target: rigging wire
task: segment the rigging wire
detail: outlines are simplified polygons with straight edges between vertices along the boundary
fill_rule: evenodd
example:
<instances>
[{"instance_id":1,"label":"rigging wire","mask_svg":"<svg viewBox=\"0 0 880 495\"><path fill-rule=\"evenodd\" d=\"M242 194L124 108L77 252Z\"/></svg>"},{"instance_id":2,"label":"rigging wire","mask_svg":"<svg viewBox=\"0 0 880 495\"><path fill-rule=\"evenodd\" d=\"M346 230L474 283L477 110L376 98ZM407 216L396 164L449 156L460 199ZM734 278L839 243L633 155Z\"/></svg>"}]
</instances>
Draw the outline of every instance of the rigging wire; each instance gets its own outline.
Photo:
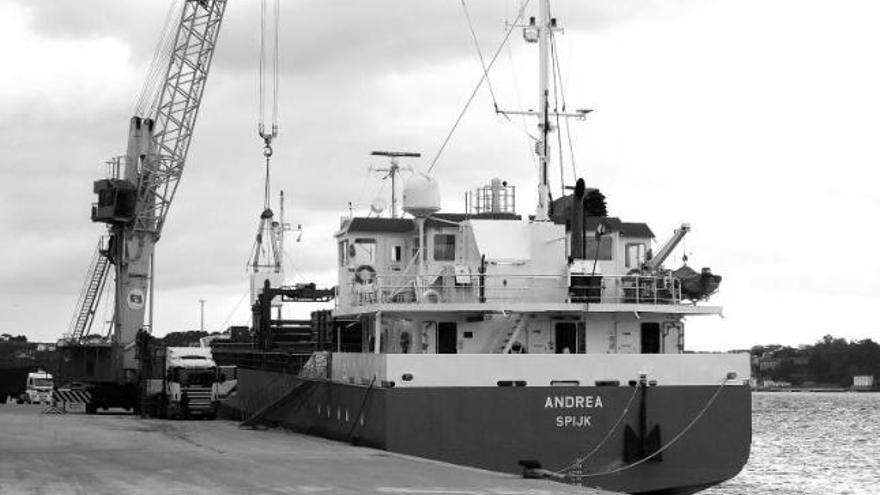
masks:
<instances>
[{"instance_id":1,"label":"rigging wire","mask_svg":"<svg viewBox=\"0 0 880 495\"><path fill-rule=\"evenodd\" d=\"M297 270L296 265L292 256L285 250L281 256L288 261L288 265L290 269L293 273L295 277L296 277L303 283L307 283L309 279L306 279L302 273Z\"/></svg>"},{"instance_id":2,"label":"rigging wire","mask_svg":"<svg viewBox=\"0 0 880 495\"><path fill-rule=\"evenodd\" d=\"M233 317L238 309L244 301L248 296L250 291L249 289L244 291L244 292L237 302L233 308L228 314L225 320L220 325L216 331L220 333L224 332L227 328L226 326Z\"/></svg>"},{"instance_id":3,"label":"rigging wire","mask_svg":"<svg viewBox=\"0 0 880 495\"><path fill-rule=\"evenodd\" d=\"M565 95L565 81L567 80L568 72L564 75L561 69L561 65L559 53L556 43L556 38L554 32L550 31L550 38L554 75L554 86L558 78L559 88L559 93L562 103L562 111L565 112L567 108L567 103ZM569 120L565 119L564 123L569 150L572 172L572 177L576 180L578 176L575 154L574 152ZM562 153L561 135L562 129L557 125L557 130L559 137L558 141L560 149L560 158ZM548 9L550 9L550 16L553 17L552 6L548 5Z\"/></svg>"},{"instance_id":4,"label":"rigging wire","mask_svg":"<svg viewBox=\"0 0 880 495\"><path fill-rule=\"evenodd\" d=\"M517 104L519 108L522 108L522 99L520 90L516 75L515 65L509 42L506 46L506 51L510 65L514 90L517 100ZM526 136L530 138L532 143L537 142L537 137L531 134L528 130L528 125L525 114L520 114L521 126L516 126L517 129L523 132ZM532 158L533 164L537 170L538 164L537 157L533 151L531 146L527 141L526 145L529 151L527 155Z\"/></svg>"},{"instance_id":5,"label":"rigging wire","mask_svg":"<svg viewBox=\"0 0 880 495\"><path fill-rule=\"evenodd\" d=\"M163 25L160 36L156 43L150 64L135 106L135 114L146 117L150 117L154 114L154 110L157 106L160 95L158 94L159 84L166 70L172 49L173 31L175 36L177 31L172 29L182 7L180 0L176 0L169 5Z\"/></svg>"},{"instance_id":6,"label":"rigging wire","mask_svg":"<svg viewBox=\"0 0 880 495\"><path fill-rule=\"evenodd\" d=\"M562 72L560 65L559 54L555 37L552 32L550 36L554 79L554 89L558 81L558 94L562 103L562 111L565 112L567 108ZM573 146L569 121L565 118L564 123L568 146L573 180L576 180L578 176ZM562 161L562 129L557 115L557 133L560 158ZM564 174L563 164L560 162L560 173Z\"/></svg>"},{"instance_id":7,"label":"rigging wire","mask_svg":"<svg viewBox=\"0 0 880 495\"><path fill-rule=\"evenodd\" d=\"M550 41L553 83L554 101L554 110L556 125L560 174L560 196L565 196L564 161L564 152L562 148L562 141L559 112L560 88L561 81L559 81L559 76L557 72L558 64L557 55L554 35L552 29L550 32ZM562 101L562 111L564 112L566 108L564 98Z\"/></svg>"},{"instance_id":8,"label":"rigging wire","mask_svg":"<svg viewBox=\"0 0 880 495\"><path fill-rule=\"evenodd\" d=\"M494 53L489 63L451 128L431 162L426 172L430 174L436 165L439 159L468 109L486 78L490 69L491 69L504 46L508 42L510 35L518 22L523 17L525 9L530 0L523 0L516 18L509 26L501 43Z\"/></svg>"},{"instance_id":9,"label":"rigging wire","mask_svg":"<svg viewBox=\"0 0 880 495\"><path fill-rule=\"evenodd\" d=\"M550 37L554 66L554 80L558 74L559 87L559 91L562 103L562 109L564 113L568 107L566 102L564 81L565 77L562 75L561 64L559 58L559 53L556 44L556 39L552 31ZM572 141L569 121L566 118L564 122L568 145L573 178L576 179L578 175L576 164L576 160ZM561 139L561 129L557 128L559 133ZM561 150L561 141L560 143L560 152Z\"/></svg>"},{"instance_id":10,"label":"rigging wire","mask_svg":"<svg viewBox=\"0 0 880 495\"><path fill-rule=\"evenodd\" d=\"M470 31L481 65L493 103L496 113L499 109L492 84L490 79L481 48L475 31L474 26L467 7L465 0L461 0L462 8L469 27Z\"/></svg>"}]
</instances>

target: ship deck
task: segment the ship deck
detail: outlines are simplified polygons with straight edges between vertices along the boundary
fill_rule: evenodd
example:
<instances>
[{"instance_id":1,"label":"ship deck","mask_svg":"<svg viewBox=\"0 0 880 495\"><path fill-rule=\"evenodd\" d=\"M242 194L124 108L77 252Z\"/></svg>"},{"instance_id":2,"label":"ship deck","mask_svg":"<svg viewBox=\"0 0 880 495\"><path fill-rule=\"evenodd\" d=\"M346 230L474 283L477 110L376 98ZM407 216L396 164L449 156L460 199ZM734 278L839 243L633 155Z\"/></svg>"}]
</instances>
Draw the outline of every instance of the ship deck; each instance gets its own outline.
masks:
<instances>
[{"instance_id":1,"label":"ship deck","mask_svg":"<svg viewBox=\"0 0 880 495\"><path fill-rule=\"evenodd\" d=\"M721 306L708 306L688 304L652 304L618 303L523 302L505 301L491 301L482 303L462 302L438 303L434 304L385 302L367 303L361 305L334 309L334 316L343 317L380 312L387 313L472 313L476 314L491 313L573 313L577 314L590 313L655 313L685 315L722 315Z\"/></svg>"},{"instance_id":2,"label":"ship deck","mask_svg":"<svg viewBox=\"0 0 880 495\"><path fill-rule=\"evenodd\" d=\"M565 495L570 494L609 495L613 492L580 488L542 480L526 480L516 476L415 458L278 430L256 431L239 429L232 421L183 421L145 420L126 414L68 415L42 415L43 406L2 405L0 412L0 484L2 493L113 494L189 493L194 494L284 493L381 494L464 494L468 495L517 494Z\"/></svg>"}]
</instances>

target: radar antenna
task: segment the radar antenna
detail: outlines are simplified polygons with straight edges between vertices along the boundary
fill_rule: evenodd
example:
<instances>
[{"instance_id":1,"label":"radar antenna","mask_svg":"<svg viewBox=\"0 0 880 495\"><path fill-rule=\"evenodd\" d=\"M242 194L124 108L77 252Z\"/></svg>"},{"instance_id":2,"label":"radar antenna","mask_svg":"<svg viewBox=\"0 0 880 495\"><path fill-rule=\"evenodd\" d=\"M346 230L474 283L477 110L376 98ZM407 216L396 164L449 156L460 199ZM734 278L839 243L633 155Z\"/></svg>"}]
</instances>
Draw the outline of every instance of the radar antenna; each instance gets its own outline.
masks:
<instances>
[{"instance_id":1,"label":"radar antenna","mask_svg":"<svg viewBox=\"0 0 880 495\"><path fill-rule=\"evenodd\" d=\"M382 156L390 158L390 163L388 168L378 168L370 167L370 171L383 172L387 173L382 179L390 178L392 186L391 197L391 218L398 218L397 205L397 186L396 181L401 169L399 165L399 158L417 158L421 157L421 153L411 152L385 151L372 151L370 156ZM410 166L404 169L412 170Z\"/></svg>"}]
</instances>

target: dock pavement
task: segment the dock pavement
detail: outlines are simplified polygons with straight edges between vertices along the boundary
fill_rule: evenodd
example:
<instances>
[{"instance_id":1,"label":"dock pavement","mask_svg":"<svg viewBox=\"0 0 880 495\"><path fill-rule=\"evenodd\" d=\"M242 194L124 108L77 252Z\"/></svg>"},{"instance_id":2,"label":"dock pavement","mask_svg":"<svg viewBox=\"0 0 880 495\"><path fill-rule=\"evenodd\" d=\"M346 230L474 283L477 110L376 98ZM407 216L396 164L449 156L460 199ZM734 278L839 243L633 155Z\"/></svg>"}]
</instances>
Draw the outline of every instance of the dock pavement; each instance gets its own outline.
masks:
<instances>
[{"instance_id":1,"label":"dock pavement","mask_svg":"<svg viewBox=\"0 0 880 495\"><path fill-rule=\"evenodd\" d=\"M0 405L0 494L113 494L187 494L279 494L486 495L613 495L605 491L581 488L543 480L527 480L515 475L487 471L416 458L279 430L242 430L232 421L178 421L143 419L126 413L43 415L44 406Z\"/></svg>"}]
</instances>

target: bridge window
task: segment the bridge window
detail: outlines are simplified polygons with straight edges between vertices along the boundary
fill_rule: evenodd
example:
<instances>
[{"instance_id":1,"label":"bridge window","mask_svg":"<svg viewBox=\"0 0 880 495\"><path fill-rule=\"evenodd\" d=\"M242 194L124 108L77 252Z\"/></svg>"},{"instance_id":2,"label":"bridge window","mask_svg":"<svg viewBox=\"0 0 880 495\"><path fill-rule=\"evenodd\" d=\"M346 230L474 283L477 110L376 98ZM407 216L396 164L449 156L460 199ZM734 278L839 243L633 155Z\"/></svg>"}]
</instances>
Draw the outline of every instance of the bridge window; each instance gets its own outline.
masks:
<instances>
[{"instance_id":1,"label":"bridge window","mask_svg":"<svg viewBox=\"0 0 880 495\"><path fill-rule=\"evenodd\" d=\"M586 248L585 253L588 260L592 259L605 260L612 260L612 237L601 237L598 243L594 237L591 236L586 238Z\"/></svg>"},{"instance_id":2,"label":"bridge window","mask_svg":"<svg viewBox=\"0 0 880 495\"><path fill-rule=\"evenodd\" d=\"M396 245L392 245L390 251L390 261L395 262L401 262L403 254L403 246L398 244Z\"/></svg>"},{"instance_id":3,"label":"bridge window","mask_svg":"<svg viewBox=\"0 0 880 495\"><path fill-rule=\"evenodd\" d=\"M630 243L626 245L626 249L625 266L628 268L636 268L645 262L646 251L645 244L641 243Z\"/></svg>"},{"instance_id":4,"label":"bridge window","mask_svg":"<svg viewBox=\"0 0 880 495\"><path fill-rule=\"evenodd\" d=\"M339 266L346 266L348 261L348 240L344 240L338 243L338 250Z\"/></svg>"},{"instance_id":5,"label":"bridge window","mask_svg":"<svg viewBox=\"0 0 880 495\"><path fill-rule=\"evenodd\" d=\"M434 237L434 260L439 261L455 261L455 234L436 234Z\"/></svg>"},{"instance_id":6,"label":"bridge window","mask_svg":"<svg viewBox=\"0 0 880 495\"><path fill-rule=\"evenodd\" d=\"M358 265L372 265L376 259L376 240L371 238L358 238L354 240L352 257L355 264Z\"/></svg>"}]
</instances>

